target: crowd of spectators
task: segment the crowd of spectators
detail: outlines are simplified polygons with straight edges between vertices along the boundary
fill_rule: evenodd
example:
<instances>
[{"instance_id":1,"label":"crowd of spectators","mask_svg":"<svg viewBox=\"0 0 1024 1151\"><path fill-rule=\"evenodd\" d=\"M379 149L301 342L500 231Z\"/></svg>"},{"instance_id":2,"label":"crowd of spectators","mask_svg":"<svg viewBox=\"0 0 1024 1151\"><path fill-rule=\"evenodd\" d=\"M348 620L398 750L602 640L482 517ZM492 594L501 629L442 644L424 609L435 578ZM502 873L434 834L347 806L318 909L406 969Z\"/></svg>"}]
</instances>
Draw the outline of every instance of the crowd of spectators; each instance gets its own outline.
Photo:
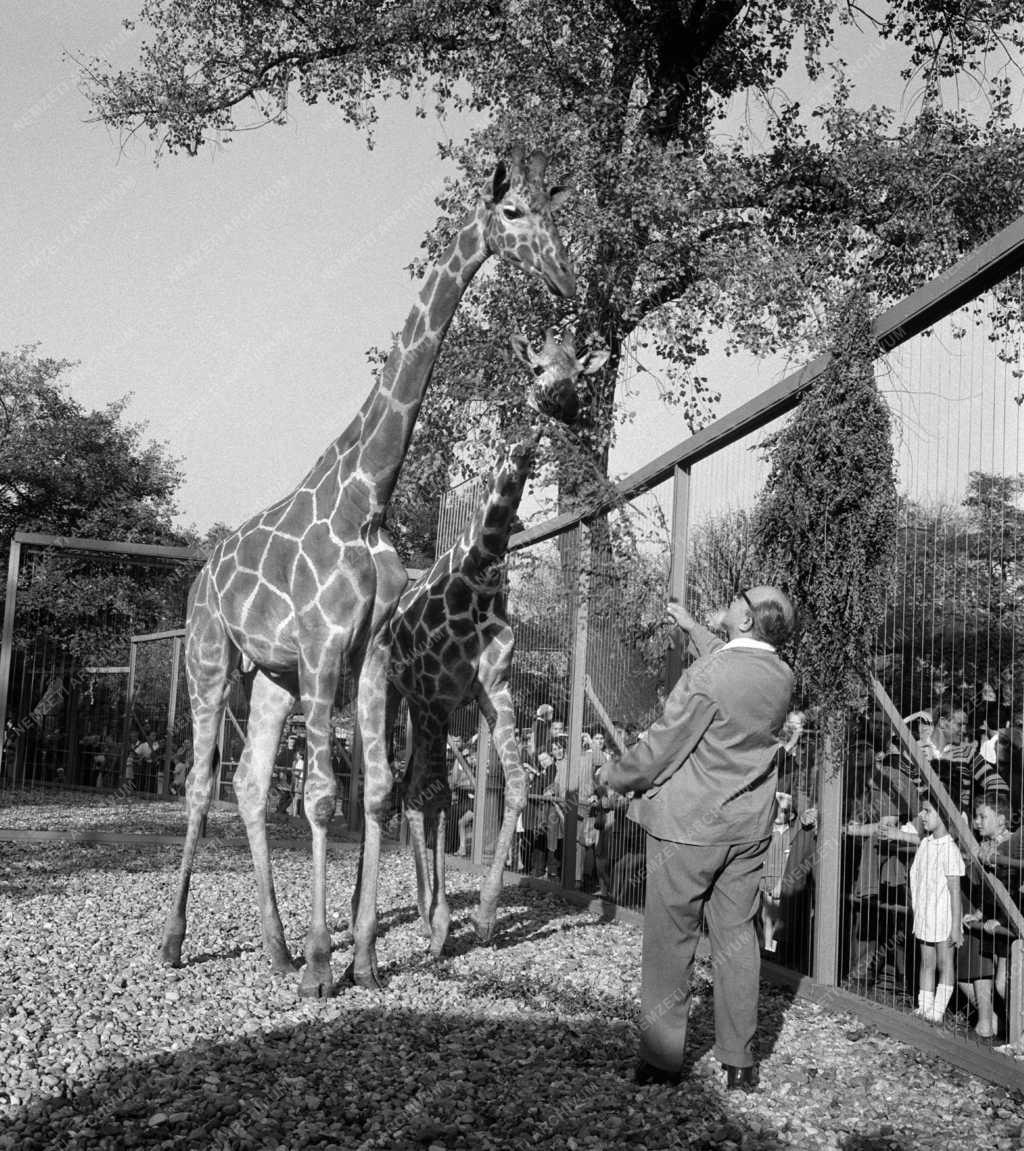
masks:
<instances>
[{"instance_id":1,"label":"crowd of spectators","mask_svg":"<svg viewBox=\"0 0 1024 1151\"><path fill-rule=\"evenodd\" d=\"M847 815L844 860L853 912L847 950L847 985L859 991L911 1002L920 1016L939 1026L958 1016L970 1022L976 1040L991 1044L1006 1038L1011 944L1020 936L1020 910L1024 904L1024 855L1021 820L1024 809L1024 731L1019 718L988 700L973 713L945 702L905 717L913 743L906 744L893 733L881 748L868 741L855 748L848 765Z\"/></svg>"}]
</instances>

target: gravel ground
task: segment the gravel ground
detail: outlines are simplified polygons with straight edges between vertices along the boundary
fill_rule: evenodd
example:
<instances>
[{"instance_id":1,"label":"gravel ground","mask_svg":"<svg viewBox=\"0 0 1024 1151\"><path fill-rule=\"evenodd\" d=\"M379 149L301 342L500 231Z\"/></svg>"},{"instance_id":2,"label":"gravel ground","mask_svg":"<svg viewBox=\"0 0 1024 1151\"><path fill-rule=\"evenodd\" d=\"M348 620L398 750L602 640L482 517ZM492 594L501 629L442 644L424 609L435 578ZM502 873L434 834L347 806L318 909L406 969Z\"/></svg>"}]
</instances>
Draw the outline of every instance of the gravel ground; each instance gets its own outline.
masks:
<instances>
[{"instance_id":1,"label":"gravel ground","mask_svg":"<svg viewBox=\"0 0 1024 1151\"><path fill-rule=\"evenodd\" d=\"M261 952L247 851L215 840L200 852L183 969L167 970L154 962L160 926L178 861L175 846L0 842L0 1148L316 1148L451 1151L458 1148L627 1148L812 1149L1024 1148L1024 1094L990 1085L857 1022L766 985L762 995L761 1087L752 1094L725 1093L711 1056L710 968L697 970L688 1080L678 1089L632 1085L641 932L524 887L505 891L495 943L477 946L468 923L478 879L462 871L449 875L454 914L450 956L431 962L416 928L409 859L397 850L386 852L382 867L379 957L386 988L382 994L349 987L329 1002L299 1001L296 977L272 977ZM308 855L279 846L273 859L286 935L299 953L308 905ZM351 897L358 852L349 845L331 847L329 902L333 914L344 915ZM137 802L120 818L126 830L157 816ZM237 817L216 821L225 836L239 834ZM349 963L346 948L335 951L336 974ZM3 809L0 826L13 826L12 808Z\"/></svg>"},{"instance_id":2,"label":"gravel ground","mask_svg":"<svg viewBox=\"0 0 1024 1151\"><path fill-rule=\"evenodd\" d=\"M78 790L73 792L54 789L0 790L0 827L6 830L59 831L99 831L123 834L184 836L185 827L184 799L165 800L119 792ZM234 807L213 806L207 815L207 835L211 838L244 839L244 829ZM309 839L309 827L305 818L273 814L268 818L268 836L272 839ZM330 830L330 837L340 839L359 838L344 828L336 818Z\"/></svg>"}]
</instances>

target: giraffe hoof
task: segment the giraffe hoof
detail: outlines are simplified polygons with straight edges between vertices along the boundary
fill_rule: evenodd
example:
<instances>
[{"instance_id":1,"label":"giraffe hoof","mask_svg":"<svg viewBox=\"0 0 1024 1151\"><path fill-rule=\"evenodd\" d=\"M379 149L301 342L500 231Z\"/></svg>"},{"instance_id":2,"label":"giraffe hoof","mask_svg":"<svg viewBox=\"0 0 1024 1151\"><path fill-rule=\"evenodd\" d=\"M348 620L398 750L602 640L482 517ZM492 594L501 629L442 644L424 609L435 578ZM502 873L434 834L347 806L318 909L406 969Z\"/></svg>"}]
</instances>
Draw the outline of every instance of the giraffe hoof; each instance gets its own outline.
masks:
<instances>
[{"instance_id":1,"label":"giraffe hoof","mask_svg":"<svg viewBox=\"0 0 1024 1151\"><path fill-rule=\"evenodd\" d=\"M474 920L473 923L476 937L478 942L485 944L490 942L493 938L495 929L495 921L486 922L479 920Z\"/></svg>"},{"instance_id":2,"label":"giraffe hoof","mask_svg":"<svg viewBox=\"0 0 1024 1151\"><path fill-rule=\"evenodd\" d=\"M286 975L294 973L299 968L300 964L289 955L272 957L270 966L273 973L279 975Z\"/></svg>"},{"instance_id":3,"label":"giraffe hoof","mask_svg":"<svg viewBox=\"0 0 1024 1151\"><path fill-rule=\"evenodd\" d=\"M329 999L337 993L337 987L329 977L327 980L318 982L310 981L301 982L299 988L299 998Z\"/></svg>"},{"instance_id":4,"label":"giraffe hoof","mask_svg":"<svg viewBox=\"0 0 1024 1151\"><path fill-rule=\"evenodd\" d=\"M182 966L181 955L183 936L171 937L164 938L160 950L160 961L163 965L177 968Z\"/></svg>"},{"instance_id":5,"label":"giraffe hoof","mask_svg":"<svg viewBox=\"0 0 1024 1151\"><path fill-rule=\"evenodd\" d=\"M365 971L356 971L354 963L351 963L346 971L345 976L346 981L350 982L356 986L369 990L384 991L384 985L380 979L375 966Z\"/></svg>"}]
</instances>

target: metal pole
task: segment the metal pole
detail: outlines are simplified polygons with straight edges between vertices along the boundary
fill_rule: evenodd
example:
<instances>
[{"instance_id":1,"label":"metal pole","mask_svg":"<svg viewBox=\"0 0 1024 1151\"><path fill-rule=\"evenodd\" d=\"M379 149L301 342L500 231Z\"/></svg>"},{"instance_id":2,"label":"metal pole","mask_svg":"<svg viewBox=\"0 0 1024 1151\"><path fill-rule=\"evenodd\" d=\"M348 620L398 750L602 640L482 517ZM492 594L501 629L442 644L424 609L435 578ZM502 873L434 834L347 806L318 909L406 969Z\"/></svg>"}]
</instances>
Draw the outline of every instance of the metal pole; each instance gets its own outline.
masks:
<instances>
[{"instance_id":1,"label":"metal pole","mask_svg":"<svg viewBox=\"0 0 1024 1151\"><path fill-rule=\"evenodd\" d=\"M843 776L846 766L832 733L826 723L821 746L822 753L818 763L818 854L815 870L814 962L813 977L817 983L834 988L838 980L842 892L841 867Z\"/></svg>"},{"instance_id":2,"label":"metal pole","mask_svg":"<svg viewBox=\"0 0 1024 1151\"><path fill-rule=\"evenodd\" d=\"M493 847L504 812L504 803L498 804L500 783L492 784L492 777L497 778L491 770L492 744L490 727L481 711L478 722L476 785L474 795L474 818L472 827L471 858L474 864L478 866L491 863L485 857L485 847L488 837L488 819L497 824L494 836L491 840L493 858Z\"/></svg>"},{"instance_id":3,"label":"metal pole","mask_svg":"<svg viewBox=\"0 0 1024 1151\"><path fill-rule=\"evenodd\" d=\"M670 551L669 596L681 603L685 602L687 587L687 559L691 496L691 467L686 464L676 467L673 477L673 495ZM668 653L666 664L666 692L670 691L681 674L683 647L674 642Z\"/></svg>"},{"instance_id":4,"label":"metal pole","mask_svg":"<svg viewBox=\"0 0 1024 1151\"><path fill-rule=\"evenodd\" d=\"M163 766L159 794L164 798L169 797L170 769L173 753L172 742L173 744L176 718L176 704L182 643L181 637L173 637L172 644L171 677L168 698L165 743L163 751Z\"/></svg>"},{"instance_id":5,"label":"metal pole","mask_svg":"<svg viewBox=\"0 0 1024 1151\"><path fill-rule=\"evenodd\" d=\"M122 741L122 758L127 766L127 756L132 755L131 729L134 704L135 680L136 680L138 643L139 637L133 636L130 643L129 667L127 680L125 714ZM138 781L134 784L138 788Z\"/></svg>"},{"instance_id":6,"label":"metal pole","mask_svg":"<svg viewBox=\"0 0 1024 1151\"><path fill-rule=\"evenodd\" d=\"M3 759L6 732L5 728L7 715L9 684L13 654L14 623L18 580L21 556L21 544L16 538L10 545L6 591L2 628L0 632L0 760Z\"/></svg>"},{"instance_id":7,"label":"metal pole","mask_svg":"<svg viewBox=\"0 0 1024 1151\"><path fill-rule=\"evenodd\" d=\"M568 724L567 771L561 885L574 890L582 880L583 854L578 849L578 813L585 810L592 791L592 778L582 779L581 770L583 718L586 694L587 660L589 633L589 574L591 554L589 530L581 523L577 536L576 560L577 578L570 614L572 643Z\"/></svg>"}]
</instances>

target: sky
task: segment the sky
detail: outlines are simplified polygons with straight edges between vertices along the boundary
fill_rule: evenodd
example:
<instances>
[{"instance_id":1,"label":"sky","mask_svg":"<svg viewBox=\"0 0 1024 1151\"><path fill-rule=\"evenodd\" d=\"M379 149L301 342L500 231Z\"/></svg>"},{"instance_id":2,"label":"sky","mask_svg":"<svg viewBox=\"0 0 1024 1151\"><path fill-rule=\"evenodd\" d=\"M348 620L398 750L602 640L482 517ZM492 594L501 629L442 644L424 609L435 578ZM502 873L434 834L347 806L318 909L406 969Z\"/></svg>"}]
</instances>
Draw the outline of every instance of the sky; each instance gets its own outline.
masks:
<instances>
[{"instance_id":1,"label":"sky","mask_svg":"<svg viewBox=\"0 0 1024 1151\"><path fill-rule=\"evenodd\" d=\"M132 394L126 418L147 424L146 437L165 443L187 477L179 493L180 522L203 531L217 520L234 525L288 491L355 414L373 381L364 355L370 346L388 346L415 298L417 287L407 271L437 213L433 200L449 170L437 159L437 142L466 135L468 119L416 119L406 103L384 104L374 150L330 108L294 103L290 123L237 134L229 145L156 161L148 139L121 140L102 124L91 123L75 60L99 57L128 68L137 56L142 33L125 31L120 21L135 14L132 0L35 0L0 7L0 41L8 47L0 74L0 172L5 292L0 295L0 349L38 343L45 355L79 361L68 377L73 397L90 409ZM620 399L633 417L623 428L611 462L614 473L624 475L687 437L681 418L658 402L653 379L620 380ZM725 358L716 351L705 368L723 397L718 414L725 414L799 365ZM843 51L854 79L869 80L872 99L897 103L904 99L897 50L855 39ZM799 71L783 83L807 85Z\"/></svg>"}]
</instances>

